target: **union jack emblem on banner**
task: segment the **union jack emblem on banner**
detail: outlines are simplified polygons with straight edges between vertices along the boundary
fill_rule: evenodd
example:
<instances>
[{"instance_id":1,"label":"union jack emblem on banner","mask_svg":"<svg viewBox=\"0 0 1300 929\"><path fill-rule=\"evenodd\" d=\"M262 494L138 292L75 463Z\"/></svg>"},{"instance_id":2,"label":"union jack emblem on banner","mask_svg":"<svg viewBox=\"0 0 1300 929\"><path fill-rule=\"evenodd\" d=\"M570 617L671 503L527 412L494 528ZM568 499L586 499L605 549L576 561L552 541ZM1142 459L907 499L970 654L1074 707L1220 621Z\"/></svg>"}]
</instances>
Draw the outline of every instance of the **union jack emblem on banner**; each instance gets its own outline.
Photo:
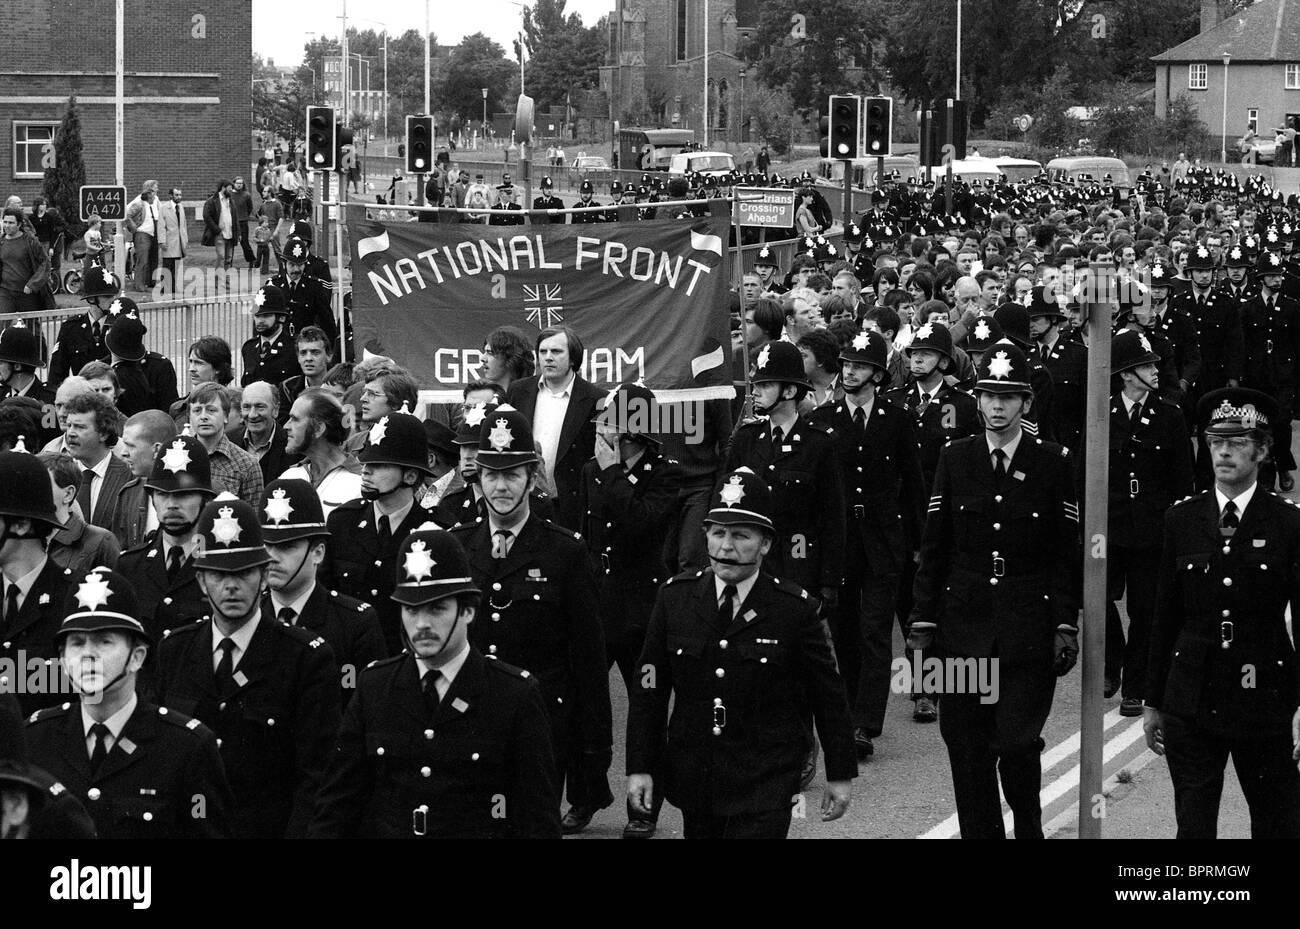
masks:
<instances>
[{"instance_id":1,"label":"union jack emblem on banner","mask_svg":"<svg viewBox=\"0 0 1300 929\"><path fill-rule=\"evenodd\" d=\"M523 285L526 319L541 329L551 328L564 320L562 313L562 284L538 284L536 285Z\"/></svg>"}]
</instances>

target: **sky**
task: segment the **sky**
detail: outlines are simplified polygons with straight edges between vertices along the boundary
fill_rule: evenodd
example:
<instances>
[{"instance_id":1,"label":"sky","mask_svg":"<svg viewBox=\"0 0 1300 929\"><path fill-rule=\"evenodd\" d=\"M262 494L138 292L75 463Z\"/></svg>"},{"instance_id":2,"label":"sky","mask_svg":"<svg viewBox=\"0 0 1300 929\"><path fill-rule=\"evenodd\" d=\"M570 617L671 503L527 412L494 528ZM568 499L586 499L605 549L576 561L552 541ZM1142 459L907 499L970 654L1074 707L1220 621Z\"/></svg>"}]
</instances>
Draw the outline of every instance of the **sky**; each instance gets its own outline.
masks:
<instances>
[{"instance_id":1,"label":"sky","mask_svg":"<svg viewBox=\"0 0 1300 929\"><path fill-rule=\"evenodd\" d=\"M337 17L347 10L349 27L380 32L386 24L395 36L411 28L424 30L424 4L417 0L277 0L253 0L252 40L254 52L281 65L300 64L304 44L314 38L306 34L309 30L338 37L341 23ZM439 44L454 45L466 36L482 31L499 43L510 56L511 42L521 26L521 9L510 0L428 0L431 30ZM565 14L578 13L584 25L590 26L614 8L615 0L567 0Z\"/></svg>"}]
</instances>

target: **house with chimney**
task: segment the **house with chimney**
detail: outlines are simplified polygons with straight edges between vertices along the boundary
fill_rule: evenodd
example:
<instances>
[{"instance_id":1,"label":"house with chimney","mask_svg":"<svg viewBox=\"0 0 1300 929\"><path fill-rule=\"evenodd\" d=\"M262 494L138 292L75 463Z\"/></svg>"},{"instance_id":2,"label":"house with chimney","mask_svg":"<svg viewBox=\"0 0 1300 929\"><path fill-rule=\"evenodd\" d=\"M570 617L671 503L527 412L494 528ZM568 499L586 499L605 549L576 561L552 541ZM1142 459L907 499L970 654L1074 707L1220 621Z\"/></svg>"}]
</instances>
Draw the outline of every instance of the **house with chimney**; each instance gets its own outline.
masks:
<instances>
[{"instance_id":1,"label":"house with chimney","mask_svg":"<svg viewBox=\"0 0 1300 929\"><path fill-rule=\"evenodd\" d=\"M1287 124L1300 130L1300 0L1261 0L1233 15L1225 17L1222 5L1214 0L1202 0L1200 34L1152 58L1155 64L1155 114L1160 118L1166 117L1170 104L1182 95L1188 98L1214 137L1225 136L1225 149L1235 151L1235 143L1247 129L1266 135Z\"/></svg>"}]
</instances>

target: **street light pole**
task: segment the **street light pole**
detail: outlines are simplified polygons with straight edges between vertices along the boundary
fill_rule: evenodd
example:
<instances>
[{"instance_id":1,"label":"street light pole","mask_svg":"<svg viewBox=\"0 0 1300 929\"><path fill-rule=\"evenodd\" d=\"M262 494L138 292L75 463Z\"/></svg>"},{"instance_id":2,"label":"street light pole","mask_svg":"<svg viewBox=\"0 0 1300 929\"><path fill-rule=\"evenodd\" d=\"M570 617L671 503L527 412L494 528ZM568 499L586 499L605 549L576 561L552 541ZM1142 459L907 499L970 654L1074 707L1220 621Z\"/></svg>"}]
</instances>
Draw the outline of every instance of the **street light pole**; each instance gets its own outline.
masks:
<instances>
[{"instance_id":1,"label":"street light pole","mask_svg":"<svg viewBox=\"0 0 1300 929\"><path fill-rule=\"evenodd\" d=\"M962 53L962 0L957 0L956 39L956 54L955 58L956 66L956 72L955 76L956 84L955 88L954 99L961 100L961 75Z\"/></svg>"},{"instance_id":2,"label":"street light pole","mask_svg":"<svg viewBox=\"0 0 1300 929\"><path fill-rule=\"evenodd\" d=\"M488 94L488 88L485 87L481 89L483 103L482 104L482 129L481 129L484 147L486 148L486 134L487 130L486 121L486 106Z\"/></svg>"},{"instance_id":3,"label":"street light pole","mask_svg":"<svg viewBox=\"0 0 1300 929\"><path fill-rule=\"evenodd\" d=\"M703 98L704 102L703 113L703 130L704 134L703 143L705 148L709 148L709 125L710 119L709 102L709 0L704 0L704 15L703 48L704 59L703 68Z\"/></svg>"},{"instance_id":4,"label":"street light pole","mask_svg":"<svg viewBox=\"0 0 1300 929\"><path fill-rule=\"evenodd\" d=\"M1222 133L1221 162L1227 164L1227 122L1228 100L1228 70L1230 59L1230 53L1224 52L1222 57L1224 66L1223 79Z\"/></svg>"},{"instance_id":5,"label":"street light pole","mask_svg":"<svg viewBox=\"0 0 1300 929\"><path fill-rule=\"evenodd\" d=\"M115 177L117 186L125 186L124 171L124 60L125 0L116 0L115 11ZM115 224L115 231L113 236L114 250L114 272L125 286L125 238L123 232L123 226L121 222Z\"/></svg>"},{"instance_id":6,"label":"street light pole","mask_svg":"<svg viewBox=\"0 0 1300 929\"><path fill-rule=\"evenodd\" d=\"M429 0L425 0L425 15L424 38L425 42L424 65L424 87L423 114L430 115L430 62L431 58L430 37L430 23Z\"/></svg>"}]
</instances>

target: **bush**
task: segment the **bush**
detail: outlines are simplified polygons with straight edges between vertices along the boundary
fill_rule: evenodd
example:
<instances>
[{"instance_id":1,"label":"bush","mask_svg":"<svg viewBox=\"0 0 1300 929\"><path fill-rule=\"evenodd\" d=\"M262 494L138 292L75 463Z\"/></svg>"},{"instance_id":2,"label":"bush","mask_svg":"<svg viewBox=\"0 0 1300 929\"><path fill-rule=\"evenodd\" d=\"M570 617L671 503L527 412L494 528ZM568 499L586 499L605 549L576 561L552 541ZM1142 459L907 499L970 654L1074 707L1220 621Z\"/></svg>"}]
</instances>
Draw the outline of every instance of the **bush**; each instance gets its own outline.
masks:
<instances>
[{"instance_id":1,"label":"bush","mask_svg":"<svg viewBox=\"0 0 1300 929\"><path fill-rule=\"evenodd\" d=\"M755 143L766 144L774 156L784 155L790 148L795 109L790 95L785 90L769 88L759 83L752 99L746 101L746 113L751 125L751 137Z\"/></svg>"},{"instance_id":2,"label":"bush","mask_svg":"<svg viewBox=\"0 0 1300 929\"><path fill-rule=\"evenodd\" d=\"M79 113L74 96L69 98L63 119L55 134L54 147L56 158L54 167L46 168L42 192L50 206L58 210L64 221L69 242L85 233L86 225L80 219L80 187L86 183Z\"/></svg>"}]
</instances>

